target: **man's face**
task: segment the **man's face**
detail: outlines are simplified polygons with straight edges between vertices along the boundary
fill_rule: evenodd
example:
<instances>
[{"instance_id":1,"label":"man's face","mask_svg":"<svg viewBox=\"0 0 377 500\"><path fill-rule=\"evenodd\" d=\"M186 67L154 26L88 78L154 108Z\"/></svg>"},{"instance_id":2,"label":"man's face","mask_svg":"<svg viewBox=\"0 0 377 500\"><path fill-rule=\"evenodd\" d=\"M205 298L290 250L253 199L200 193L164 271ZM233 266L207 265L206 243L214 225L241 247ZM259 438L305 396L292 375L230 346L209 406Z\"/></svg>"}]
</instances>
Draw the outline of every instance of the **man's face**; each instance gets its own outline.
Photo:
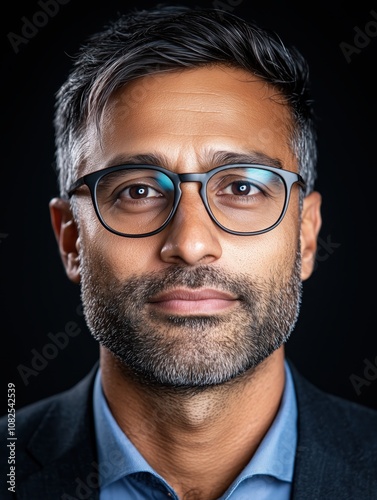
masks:
<instances>
[{"instance_id":1,"label":"man's face","mask_svg":"<svg viewBox=\"0 0 377 500\"><path fill-rule=\"evenodd\" d=\"M193 387L223 383L257 366L287 339L296 321L301 294L300 259L299 189L297 184L293 189L287 213L279 226L264 234L253 236L236 236L223 231L209 217L199 195L199 183L182 183L182 197L177 213L169 225L159 234L143 238L120 237L106 230L97 219L88 193L84 187L76 197L80 230L77 245L79 255L83 305L88 325L96 339L143 380L163 385ZM110 166L135 160L141 163L152 162L177 173L203 172L225 163L248 162L280 163L286 170L298 170L289 142L290 116L276 91L244 71L221 67L211 67L150 76L134 82L114 96L103 118L101 144L93 133L89 136L87 158L80 175Z\"/></svg>"}]
</instances>

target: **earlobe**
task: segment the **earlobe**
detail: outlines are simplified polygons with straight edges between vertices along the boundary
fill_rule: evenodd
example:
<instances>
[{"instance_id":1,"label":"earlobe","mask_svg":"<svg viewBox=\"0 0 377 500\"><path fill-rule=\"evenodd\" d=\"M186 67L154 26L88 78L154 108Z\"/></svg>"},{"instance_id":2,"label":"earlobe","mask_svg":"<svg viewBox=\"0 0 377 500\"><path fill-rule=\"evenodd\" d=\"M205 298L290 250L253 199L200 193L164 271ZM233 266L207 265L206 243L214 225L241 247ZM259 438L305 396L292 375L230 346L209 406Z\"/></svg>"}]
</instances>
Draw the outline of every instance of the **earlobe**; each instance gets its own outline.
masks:
<instances>
[{"instance_id":1,"label":"earlobe","mask_svg":"<svg viewBox=\"0 0 377 500\"><path fill-rule=\"evenodd\" d=\"M317 240L322 221L321 216L321 195L317 192L313 192L304 198L303 205L301 227L301 233L300 237L301 243L301 254L302 260L301 279L304 280L308 279L312 274L314 267L317 248Z\"/></svg>"},{"instance_id":2,"label":"earlobe","mask_svg":"<svg viewBox=\"0 0 377 500\"><path fill-rule=\"evenodd\" d=\"M72 213L69 202L60 198L54 198L49 202L50 216L53 229L58 244L59 250L67 275L72 282L76 283L80 282L78 245L78 238L79 238L77 226Z\"/></svg>"}]
</instances>

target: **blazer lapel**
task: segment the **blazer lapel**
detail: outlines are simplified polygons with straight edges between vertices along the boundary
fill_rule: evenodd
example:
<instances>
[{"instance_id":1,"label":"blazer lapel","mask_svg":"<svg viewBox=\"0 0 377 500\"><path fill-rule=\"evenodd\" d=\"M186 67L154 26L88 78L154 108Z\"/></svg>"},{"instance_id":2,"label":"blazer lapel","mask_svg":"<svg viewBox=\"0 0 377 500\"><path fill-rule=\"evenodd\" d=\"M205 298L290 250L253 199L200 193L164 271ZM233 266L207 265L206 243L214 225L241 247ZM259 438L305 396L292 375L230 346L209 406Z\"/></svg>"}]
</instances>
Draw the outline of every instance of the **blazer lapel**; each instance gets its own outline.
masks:
<instances>
[{"instance_id":1,"label":"blazer lapel","mask_svg":"<svg viewBox=\"0 0 377 500\"><path fill-rule=\"evenodd\" d=\"M34 460L34 466L29 468L34 471L25 479L17 484L17 497L23 500L29 500L33 498L54 498L64 500L74 500L81 498L93 500L98 498L98 488L99 484L98 467L96 460L96 451L94 425L92 410L92 390L97 364L92 370L90 374L71 390L66 392L64 397L54 399L40 425L28 444L28 451ZM36 471L35 461L39 466Z\"/></svg>"}]
</instances>

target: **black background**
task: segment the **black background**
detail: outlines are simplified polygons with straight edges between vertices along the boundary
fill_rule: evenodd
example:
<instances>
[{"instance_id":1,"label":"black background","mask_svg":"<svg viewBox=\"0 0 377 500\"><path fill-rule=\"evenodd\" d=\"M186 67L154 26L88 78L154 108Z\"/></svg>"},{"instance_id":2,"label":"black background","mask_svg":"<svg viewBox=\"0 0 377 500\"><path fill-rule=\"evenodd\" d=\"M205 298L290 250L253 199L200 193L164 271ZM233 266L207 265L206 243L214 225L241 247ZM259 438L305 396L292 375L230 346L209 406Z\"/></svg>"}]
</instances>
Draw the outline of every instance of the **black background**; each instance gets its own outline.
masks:
<instances>
[{"instance_id":1,"label":"black background","mask_svg":"<svg viewBox=\"0 0 377 500\"><path fill-rule=\"evenodd\" d=\"M317 186L323 197L323 223L315 272L305 284L301 314L296 328L287 345L287 353L301 372L319 388L377 409L377 370L365 370L367 359L373 366L377 365L377 330L375 325L376 295L375 151L377 139L376 120L377 4L372 2L328 2L324 5L303 2L228 0L218 3L214 1L180 3L225 8L242 17L254 18L264 25L277 31L285 41L301 49L311 65L312 92L319 121L319 175ZM155 2L107 0L96 4L87 1L71 0L62 5L55 2L55 14L42 18L42 3L53 5L53 0L7 3L8 12L3 11L1 40L3 53L1 103L2 112L0 197L1 391L1 414L6 412L6 386L9 381L15 383L17 408L71 386L87 372L98 357L97 345L86 328L81 312L78 286L72 284L65 275L50 224L48 202L57 192L54 164L54 144L52 123L55 93L65 79L70 68L70 58L89 34L100 28L119 11L152 6ZM20 43L17 54L9 41L9 32L21 36L26 19L40 25L26 43ZM71 327L81 332L59 348L45 347L52 342L50 337ZM52 359L36 365L36 353L43 353ZM351 380L361 376L366 382L357 390ZM352 50L347 61L342 43Z\"/></svg>"}]
</instances>

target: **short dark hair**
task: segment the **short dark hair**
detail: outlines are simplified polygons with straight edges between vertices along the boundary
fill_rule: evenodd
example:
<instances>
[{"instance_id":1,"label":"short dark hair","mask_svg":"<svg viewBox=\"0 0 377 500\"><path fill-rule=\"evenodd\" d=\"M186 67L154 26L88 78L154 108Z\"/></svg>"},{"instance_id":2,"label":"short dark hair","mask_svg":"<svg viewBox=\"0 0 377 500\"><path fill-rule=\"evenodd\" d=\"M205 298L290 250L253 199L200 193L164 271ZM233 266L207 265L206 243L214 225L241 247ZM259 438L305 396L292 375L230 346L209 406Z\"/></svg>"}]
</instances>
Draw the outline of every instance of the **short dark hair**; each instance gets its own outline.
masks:
<instances>
[{"instance_id":1,"label":"short dark hair","mask_svg":"<svg viewBox=\"0 0 377 500\"><path fill-rule=\"evenodd\" d=\"M299 171L306 181L308 194L313 189L316 176L317 149L312 104L309 94L309 74L307 62L297 48L284 45L277 34L260 27L254 22L241 19L233 14L215 9L201 9L178 6L157 6L151 9L137 10L121 15L104 27L102 31L91 36L81 48L75 58L73 69L57 93L55 118L56 162L59 175L60 196L66 197L69 185L76 179L78 167L85 156L85 132L92 119L97 123L109 99L117 89L131 81L144 76L169 71L218 64L241 68L262 79L276 88L291 111L293 126L291 144L298 161ZM126 105L133 106L132 98Z\"/></svg>"}]
</instances>

